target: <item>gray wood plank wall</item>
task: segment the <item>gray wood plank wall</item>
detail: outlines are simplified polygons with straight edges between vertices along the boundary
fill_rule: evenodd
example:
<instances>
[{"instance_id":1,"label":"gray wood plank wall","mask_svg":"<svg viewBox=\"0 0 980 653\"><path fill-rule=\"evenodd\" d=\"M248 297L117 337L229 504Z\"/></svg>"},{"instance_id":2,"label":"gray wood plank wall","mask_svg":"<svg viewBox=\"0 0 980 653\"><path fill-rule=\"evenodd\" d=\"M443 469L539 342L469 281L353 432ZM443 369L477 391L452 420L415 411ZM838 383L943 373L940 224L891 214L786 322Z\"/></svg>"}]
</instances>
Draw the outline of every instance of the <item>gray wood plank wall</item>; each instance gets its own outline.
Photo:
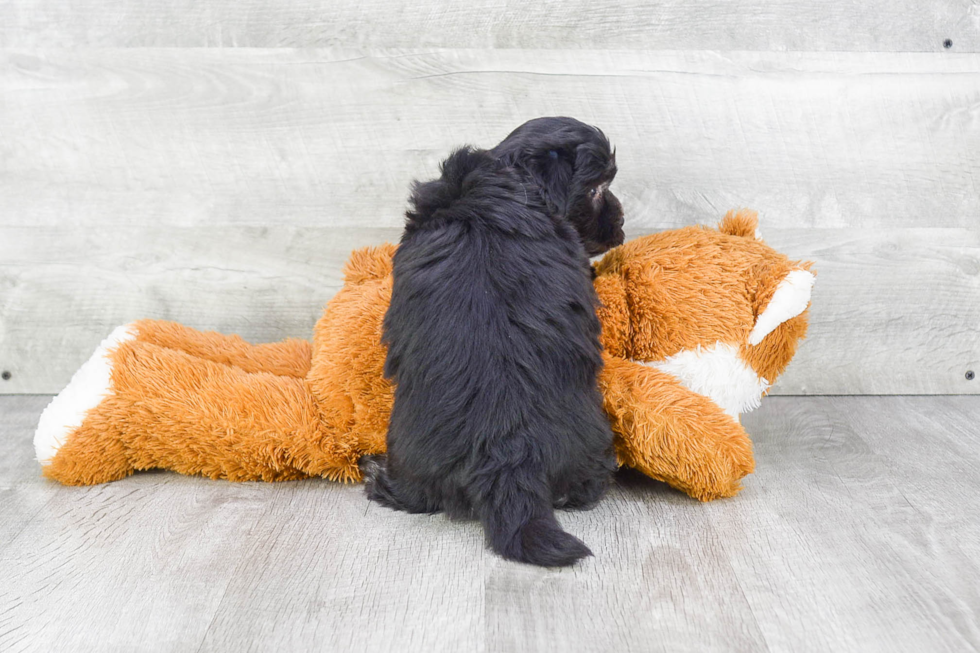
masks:
<instances>
[{"instance_id":1,"label":"gray wood plank wall","mask_svg":"<svg viewBox=\"0 0 980 653\"><path fill-rule=\"evenodd\" d=\"M187 3L114 0L99 3L11 0L0 5L0 370L11 372L1 393L56 393L113 325L142 317L168 318L261 341L308 335L322 305L338 289L340 267L351 248L397 238L409 181L433 174L441 157L456 144L492 145L521 121L539 115L569 114L601 126L617 145L621 172L614 186L626 206L628 237L689 224L716 222L729 207L758 208L767 241L794 256L814 259L818 270L810 337L774 392L826 394L979 393L980 379L967 381L967 370L980 371L980 14L976 2L811 2L781 1L682 3L499 3L456 8L435 1L318 3L305 0Z\"/></svg>"},{"instance_id":2,"label":"gray wood plank wall","mask_svg":"<svg viewBox=\"0 0 980 653\"><path fill-rule=\"evenodd\" d=\"M201 3L177 0L8 0L0 6L0 46L200 47L223 46L246 47L398 47L707 50L840 51L930 52L942 49L947 38L958 51L976 52L980 46L977 2L970 0L629 0L602 3L591 0L496 0L454 3L437 0L216 0Z\"/></svg>"}]
</instances>

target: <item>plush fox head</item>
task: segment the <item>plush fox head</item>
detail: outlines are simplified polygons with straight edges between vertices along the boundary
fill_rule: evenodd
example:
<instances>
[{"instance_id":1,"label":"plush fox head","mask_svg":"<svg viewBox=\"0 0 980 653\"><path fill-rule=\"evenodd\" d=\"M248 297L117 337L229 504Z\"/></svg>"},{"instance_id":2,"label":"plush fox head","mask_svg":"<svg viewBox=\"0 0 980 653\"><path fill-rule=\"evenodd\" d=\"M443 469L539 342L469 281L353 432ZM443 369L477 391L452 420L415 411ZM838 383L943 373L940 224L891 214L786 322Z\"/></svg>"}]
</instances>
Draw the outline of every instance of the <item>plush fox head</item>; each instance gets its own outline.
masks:
<instances>
[{"instance_id":1,"label":"plush fox head","mask_svg":"<svg viewBox=\"0 0 980 653\"><path fill-rule=\"evenodd\" d=\"M676 376L687 388L708 396L733 417L753 409L792 358L807 329L807 309L814 280L810 262L792 261L764 243L757 233L757 213L743 210L727 214L717 229L692 227L636 238L608 253L596 266L596 286L602 305L599 312L603 327L603 344L608 353L648 364Z\"/></svg>"}]
</instances>

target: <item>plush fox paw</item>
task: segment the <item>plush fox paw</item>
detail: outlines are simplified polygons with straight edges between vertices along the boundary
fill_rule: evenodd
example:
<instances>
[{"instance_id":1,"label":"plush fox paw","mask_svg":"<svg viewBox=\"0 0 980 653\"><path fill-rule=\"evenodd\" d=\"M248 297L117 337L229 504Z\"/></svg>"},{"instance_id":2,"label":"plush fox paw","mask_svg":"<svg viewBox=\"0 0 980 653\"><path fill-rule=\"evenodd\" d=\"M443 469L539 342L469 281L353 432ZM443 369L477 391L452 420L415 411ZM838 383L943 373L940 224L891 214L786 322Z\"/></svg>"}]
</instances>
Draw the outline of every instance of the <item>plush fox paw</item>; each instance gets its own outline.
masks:
<instances>
[{"instance_id":1,"label":"plush fox paw","mask_svg":"<svg viewBox=\"0 0 980 653\"><path fill-rule=\"evenodd\" d=\"M135 339L137 334L134 325L128 324L116 328L99 346L86 363L75 373L67 386L49 404L40 417L34 438L35 454L46 476L57 476L55 469L59 453L74 438L88 415L112 394L112 374L113 368L112 355L124 344Z\"/></svg>"}]
</instances>

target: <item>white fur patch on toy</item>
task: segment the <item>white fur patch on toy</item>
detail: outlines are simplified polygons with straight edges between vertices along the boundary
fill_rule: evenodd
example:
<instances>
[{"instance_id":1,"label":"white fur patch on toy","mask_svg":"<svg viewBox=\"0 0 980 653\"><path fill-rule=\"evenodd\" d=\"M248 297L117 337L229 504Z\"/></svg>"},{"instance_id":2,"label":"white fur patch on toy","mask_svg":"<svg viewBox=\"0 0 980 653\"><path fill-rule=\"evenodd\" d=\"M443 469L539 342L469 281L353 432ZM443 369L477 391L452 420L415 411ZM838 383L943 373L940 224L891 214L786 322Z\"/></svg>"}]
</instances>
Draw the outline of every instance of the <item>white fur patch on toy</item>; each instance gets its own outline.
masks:
<instances>
[{"instance_id":1,"label":"white fur patch on toy","mask_svg":"<svg viewBox=\"0 0 980 653\"><path fill-rule=\"evenodd\" d=\"M781 281L772 298L763 312L758 317L748 340L749 344L754 346L759 344L764 338L781 324L803 312L809 304L812 290L815 280L815 276L807 270L793 270Z\"/></svg>"},{"instance_id":2,"label":"white fur patch on toy","mask_svg":"<svg viewBox=\"0 0 980 653\"><path fill-rule=\"evenodd\" d=\"M719 342L712 346L683 351L660 362L643 362L675 377L688 389L711 398L726 413L737 419L740 413L748 412L760 406L762 397L771 384L765 379L760 377L738 354L738 348L729 344Z\"/></svg>"},{"instance_id":3,"label":"white fur patch on toy","mask_svg":"<svg viewBox=\"0 0 980 653\"><path fill-rule=\"evenodd\" d=\"M34 438L34 445L37 459L43 467L51 462L71 432L80 426L87 412L96 407L110 391L112 367L108 356L122 344L135 338L137 334L134 325L128 324L116 328L99 346L90 358L76 371L68 385L53 399L41 414Z\"/></svg>"}]
</instances>

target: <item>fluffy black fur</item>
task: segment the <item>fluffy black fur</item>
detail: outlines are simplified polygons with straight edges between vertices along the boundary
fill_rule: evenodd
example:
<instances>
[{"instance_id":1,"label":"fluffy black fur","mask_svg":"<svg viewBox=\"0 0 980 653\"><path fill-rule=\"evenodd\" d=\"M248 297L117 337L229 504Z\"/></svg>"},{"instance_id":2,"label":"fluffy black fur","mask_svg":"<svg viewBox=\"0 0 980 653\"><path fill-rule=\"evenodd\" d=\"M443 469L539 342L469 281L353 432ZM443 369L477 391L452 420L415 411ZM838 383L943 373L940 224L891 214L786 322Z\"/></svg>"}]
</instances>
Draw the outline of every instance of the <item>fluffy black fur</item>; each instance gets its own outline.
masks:
<instances>
[{"instance_id":1,"label":"fluffy black fur","mask_svg":"<svg viewBox=\"0 0 980 653\"><path fill-rule=\"evenodd\" d=\"M394 286L382 337L388 349L384 373L395 382L395 399L387 437L388 457L364 460L369 498L391 507L412 512L446 512L453 517L480 519L492 548L506 558L544 566L566 566L591 553L581 541L560 529L553 507L585 508L601 498L615 467L613 437L595 380L601 368L600 326L595 313L596 301L583 240L600 249L617 238L604 229L577 229L569 214L602 213L604 204L585 194L590 207L575 209L590 178L600 179L615 167L608 147L604 168L592 147L597 131L590 129L575 162L591 168L581 175L574 163L567 172L565 154L548 154L569 136L550 141L519 131L493 150L458 149L443 163L440 179L415 185L405 232L394 259ZM543 153L525 152L515 142L530 139L546 148Z\"/></svg>"},{"instance_id":2,"label":"fluffy black fur","mask_svg":"<svg viewBox=\"0 0 980 653\"><path fill-rule=\"evenodd\" d=\"M540 188L549 210L566 218L578 232L588 255L597 256L624 241L622 205L608 189L617 172L615 153L602 131L572 118L547 117L528 121L516 129L491 152L501 161L515 168Z\"/></svg>"}]
</instances>

